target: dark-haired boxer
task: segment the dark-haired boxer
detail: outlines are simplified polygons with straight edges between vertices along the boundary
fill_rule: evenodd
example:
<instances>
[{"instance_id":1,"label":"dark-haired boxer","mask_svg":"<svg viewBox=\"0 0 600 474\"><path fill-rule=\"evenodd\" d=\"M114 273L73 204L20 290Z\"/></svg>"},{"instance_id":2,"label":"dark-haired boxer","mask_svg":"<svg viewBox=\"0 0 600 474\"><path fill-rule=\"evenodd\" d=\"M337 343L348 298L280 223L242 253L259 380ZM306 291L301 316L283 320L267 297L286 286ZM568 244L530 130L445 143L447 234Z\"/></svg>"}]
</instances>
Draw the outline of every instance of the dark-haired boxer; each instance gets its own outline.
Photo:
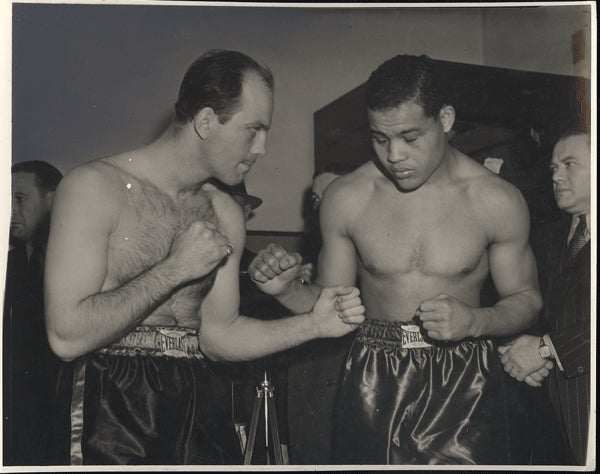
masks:
<instances>
[{"instance_id":1,"label":"dark-haired boxer","mask_svg":"<svg viewBox=\"0 0 600 474\"><path fill-rule=\"evenodd\" d=\"M348 356L338 401L333 464L510 464L507 409L502 382L502 367L490 337L516 334L534 323L541 304L534 259L528 243L529 214L522 195L511 185L448 144L447 135L456 117L433 61L424 56L396 56L373 72L367 83L367 103L372 142L378 158L335 180L328 188L322 201L320 220L324 244L319 259L317 285L303 286L295 276L301 269L298 256L273 245L259 253L249 269L256 283L296 313L310 307L322 285L359 283L368 321L360 327ZM492 307L480 307L480 287L490 273L501 299Z\"/></svg>"},{"instance_id":2,"label":"dark-haired boxer","mask_svg":"<svg viewBox=\"0 0 600 474\"><path fill-rule=\"evenodd\" d=\"M260 321L239 315L239 262L245 240L245 221L242 208L229 195L206 183L212 177L228 185L239 184L256 160L266 154L266 138L273 110L273 79L270 70L240 52L219 50L206 53L192 64L183 78L172 124L159 139L142 148L84 164L67 174L55 194L46 268L46 307L49 341L53 350L64 360L76 359L72 409L71 461L75 464L231 464L242 460L230 417L231 405L216 386L220 384L206 359L233 361L251 359L292 347L314 338L340 336L353 330L346 322L361 322L364 318L357 288L326 288L314 307L301 316L275 321Z\"/></svg>"}]
</instances>

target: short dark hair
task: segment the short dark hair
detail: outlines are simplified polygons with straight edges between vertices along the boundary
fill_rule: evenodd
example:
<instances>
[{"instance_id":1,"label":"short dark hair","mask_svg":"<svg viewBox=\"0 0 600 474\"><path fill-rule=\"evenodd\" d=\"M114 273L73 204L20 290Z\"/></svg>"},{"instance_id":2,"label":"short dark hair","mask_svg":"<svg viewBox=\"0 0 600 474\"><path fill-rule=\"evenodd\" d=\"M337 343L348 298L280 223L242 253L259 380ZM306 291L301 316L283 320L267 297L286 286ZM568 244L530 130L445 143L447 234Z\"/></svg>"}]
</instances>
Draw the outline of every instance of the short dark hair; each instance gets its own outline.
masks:
<instances>
[{"instance_id":1,"label":"short dark hair","mask_svg":"<svg viewBox=\"0 0 600 474\"><path fill-rule=\"evenodd\" d=\"M447 90L442 80L442 76L433 60L427 56L398 55L379 66L370 76L366 84L367 106L370 110L379 111L386 111L397 107L410 101L414 101L423 108L426 116L436 118L443 105L448 105Z\"/></svg>"},{"instance_id":2,"label":"short dark hair","mask_svg":"<svg viewBox=\"0 0 600 474\"><path fill-rule=\"evenodd\" d=\"M561 125L560 130L557 141L567 138L571 136L583 135L587 135L589 137L590 133L589 126L583 119L578 117Z\"/></svg>"},{"instance_id":3,"label":"short dark hair","mask_svg":"<svg viewBox=\"0 0 600 474\"><path fill-rule=\"evenodd\" d=\"M182 80L177 101L175 105L175 123L182 124L192 120L198 111L205 107L211 107L217 115L220 123L226 123L239 106L242 93L245 74L251 71L258 73L272 91L273 87L273 76L268 67L260 64L245 54L236 51L216 50L210 50L193 62L186 72Z\"/></svg>"},{"instance_id":4,"label":"short dark hair","mask_svg":"<svg viewBox=\"0 0 600 474\"><path fill-rule=\"evenodd\" d=\"M51 192L55 191L63 176L61 172L52 165L44 161L38 160L34 160L15 163L11 168L11 173L19 173L17 172L31 173L35 175L37 188L42 192Z\"/></svg>"}]
</instances>

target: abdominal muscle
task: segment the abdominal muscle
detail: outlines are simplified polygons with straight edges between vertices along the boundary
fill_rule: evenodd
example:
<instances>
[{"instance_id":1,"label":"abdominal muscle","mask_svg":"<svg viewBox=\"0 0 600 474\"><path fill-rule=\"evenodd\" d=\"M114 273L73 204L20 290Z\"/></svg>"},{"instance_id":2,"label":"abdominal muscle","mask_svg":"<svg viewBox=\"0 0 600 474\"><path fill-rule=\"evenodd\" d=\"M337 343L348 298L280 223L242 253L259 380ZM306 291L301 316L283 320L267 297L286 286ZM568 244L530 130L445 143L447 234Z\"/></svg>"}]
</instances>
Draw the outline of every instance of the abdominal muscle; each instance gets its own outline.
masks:
<instances>
[{"instance_id":1,"label":"abdominal muscle","mask_svg":"<svg viewBox=\"0 0 600 474\"><path fill-rule=\"evenodd\" d=\"M366 316L371 319L390 321L412 322L418 309L422 302L443 293L474 307L479 307L479 294L482 282L472 274L459 278L451 278L436 276L427 276L415 271L407 274L396 275L392 276L388 275L384 278L377 278L371 275L360 275L361 287L361 297L366 310Z\"/></svg>"}]
</instances>

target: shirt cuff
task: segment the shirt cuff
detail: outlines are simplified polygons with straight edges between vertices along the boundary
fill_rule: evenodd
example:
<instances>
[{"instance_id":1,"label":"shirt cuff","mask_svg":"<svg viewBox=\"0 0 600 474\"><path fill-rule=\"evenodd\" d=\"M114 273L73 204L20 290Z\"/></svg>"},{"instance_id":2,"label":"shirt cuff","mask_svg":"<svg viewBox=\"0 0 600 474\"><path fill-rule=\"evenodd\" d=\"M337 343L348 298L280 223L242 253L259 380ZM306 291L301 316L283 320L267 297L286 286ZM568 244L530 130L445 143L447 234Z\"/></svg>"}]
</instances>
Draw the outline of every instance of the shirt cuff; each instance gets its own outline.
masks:
<instances>
[{"instance_id":1,"label":"shirt cuff","mask_svg":"<svg viewBox=\"0 0 600 474\"><path fill-rule=\"evenodd\" d=\"M557 353L550 338L548 334L544 334L542 338L544 342L550 349L553 357L558 367L561 372L564 372L564 369L561 363Z\"/></svg>"}]
</instances>

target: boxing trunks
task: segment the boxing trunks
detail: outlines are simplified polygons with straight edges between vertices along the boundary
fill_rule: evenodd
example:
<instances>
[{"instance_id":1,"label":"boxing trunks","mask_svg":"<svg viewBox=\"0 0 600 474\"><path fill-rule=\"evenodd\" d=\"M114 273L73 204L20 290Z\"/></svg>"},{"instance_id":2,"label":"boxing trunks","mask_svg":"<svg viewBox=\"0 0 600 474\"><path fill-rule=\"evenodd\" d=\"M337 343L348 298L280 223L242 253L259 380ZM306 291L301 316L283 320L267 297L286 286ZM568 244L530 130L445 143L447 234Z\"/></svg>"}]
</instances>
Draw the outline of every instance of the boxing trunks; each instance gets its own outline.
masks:
<instances>
[{"instance_id":1,"label":"boxing trunks","mask_svg":"<svg viewBox=\"0 0 600 474\"><path fill-rule=\"evenodd\" d=\"M467 340L456 343L439 343L423 339L418 326L368 319L358 330L347 359L338 400L333 455L333 464L510 464L507 406L500 360L490 340Z\"/></svg>"},{"instance_id":2,"label":"boxing trunks","mask_svg":"<svg viewBox=\"0 0 600 474\"><path fill-rule=\"evenodd\" d=\"M77 361L75 367L71 408L71 464L171 465L176 464L241 464L241 452L231 420L231 392L229 380L215 372L204 358L199 348L197 330L178 327L140 326L120 340Z\"/></svg>"}]
</instances>

